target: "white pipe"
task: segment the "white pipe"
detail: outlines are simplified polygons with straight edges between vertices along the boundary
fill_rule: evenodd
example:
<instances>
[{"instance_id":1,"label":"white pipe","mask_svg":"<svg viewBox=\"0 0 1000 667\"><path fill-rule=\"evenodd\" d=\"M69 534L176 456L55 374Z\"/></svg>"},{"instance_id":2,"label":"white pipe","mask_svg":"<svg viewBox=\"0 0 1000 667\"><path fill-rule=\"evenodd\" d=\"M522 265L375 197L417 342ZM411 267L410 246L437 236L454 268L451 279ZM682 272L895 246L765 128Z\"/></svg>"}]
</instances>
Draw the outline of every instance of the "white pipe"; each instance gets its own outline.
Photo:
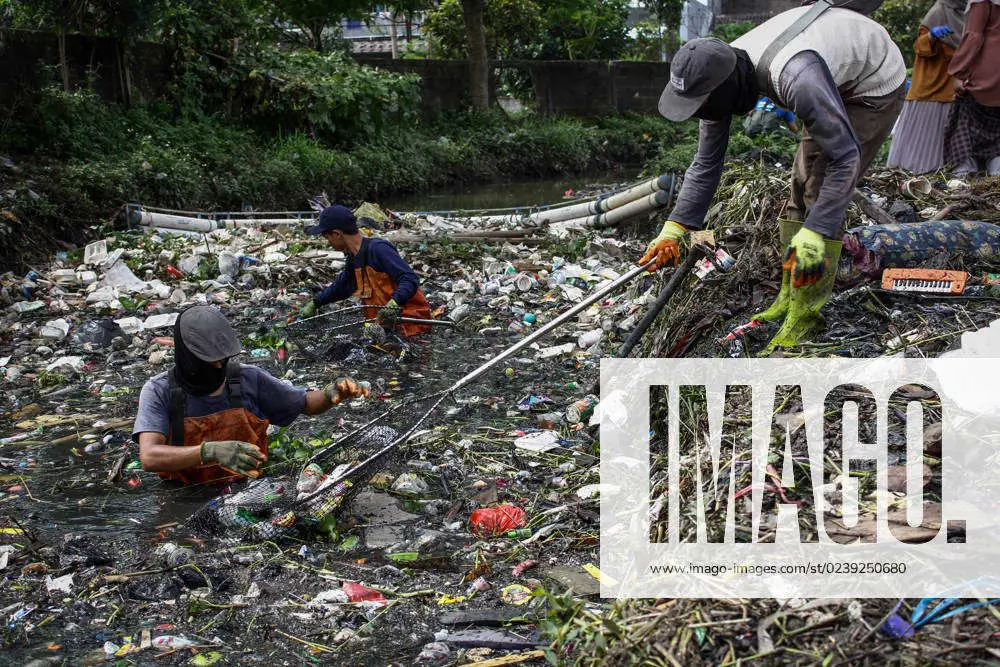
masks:
<instances>
[{"instance_id":1,"label":"white pipe","mask_svg":"<svg viewBox=\"0 0 1000 667\"><path fill-rule=\"evenodd\" d=\"M562 208L538 212L532 215L532 220L538 223L546 222L551 223L598 214L612 210L641 198L657 191L666 190L670 187L671 175L665 174L613 195Z\"/></svg>"},{"instance_id":2,"label":"white pipe","mask_svg":"<svg viewBox=\"0 0 1000 667\"><path fill-rule=\"evenodd\" d=\"M668 191L672 178L670 174L665 174L608 197L589 200L566 206L536 212L528 216L515 214L499 216L477 216L464 219L481 224L495 224L522 223L527 216L536 224L553 223L590 217L614 210L633 202L643 199L654 193Z\"/></svg>"},{"instance_id":3,"label":"white pipe","mask_svg":"<svg viewBox=\"0 0 1000 667\"><path fill-rule=\"evenodd\" d=\"M316 224L316 220L308 218L226 218L218 221L221 227L250 227L258 225L303 225L301 226Z\"/></svg>"},{"instance_id":4,"label":"white pipe","mask_svg":"<svg viewBox=\"0 0 1000 667\"><path fill-rule=\"evenodd\" d=\"M603 211L609 211L639 199L645 195L655 193L659 191L668 191L670 187L672 179L672 175L668 174L664 174L645 183L640 184L620 193L611 196L601 201Z\"/></svg>"},{"instance_id":5,"label":"white pipe","mask_svg":"<svg viewBox=\"0 0 1000 667\"><path fill-rule=\"evenodd\" d=\"M618 207L607 212L589 216L585 216L565 221L561 221L552 225L553 230L562 230L574 228L587 228L599 225L612 225L636 216L656 210L664 207L669 203L670 195L667 191L659 190L651 194Z\"/></svg>"},{"instance_id":6,"label":"white pipe","mask_svg":"<svg viewBox=\"0 0 1000 667\"><path fill-rule=\"evenodd\" d=\"M635 216L665 207L670 202L670 193L663 190L657 190L647 196L632 201L612 209L605 213L603 222L606 224L615 224Z\"/></svg>"},{"instance_id":7,"label":"white pipe","mask_svg":"<svg viewBox=\"0 0 1000 667\"><path fill-rule=\"evenodd\" d=\"M143 226L170 229L176 229L193 232L208 233L217 228L216 222L210 219L194 218L158 213L154 213L140 210L138 212L139 217L138 224Z\"/></svg>"}]
</instances>

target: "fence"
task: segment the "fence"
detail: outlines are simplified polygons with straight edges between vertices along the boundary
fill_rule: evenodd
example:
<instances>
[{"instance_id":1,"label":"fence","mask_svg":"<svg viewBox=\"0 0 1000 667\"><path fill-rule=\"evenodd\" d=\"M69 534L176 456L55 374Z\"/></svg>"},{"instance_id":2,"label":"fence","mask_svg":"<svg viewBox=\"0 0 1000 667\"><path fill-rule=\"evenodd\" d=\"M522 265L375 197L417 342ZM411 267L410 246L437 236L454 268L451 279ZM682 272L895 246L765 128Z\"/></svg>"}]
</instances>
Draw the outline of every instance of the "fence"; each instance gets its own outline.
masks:
<instances>
[{"instance_id":1,"label":"fence","mask_svg":"<svg viewBox=\"0 0 1000 667\"><path fill-rule=\"evenodd\" d=\"M97 38L84 35L67 35L61 39L53 33L4 29L0 34L0 96L9 99L12 93L63 81L72 89L89 86L105 100L129 103L135 97L146 100L164 99L171 74L169 49L162 44L142 43L131 45L127 54L121 42L108 38ZM669 76L669 63L625 61L505 61L492 63L494 89L500 70L516 71L529 80L540 112L550 115L598 116L627 111L655 114L657 100ZM469 78L467 62L463 60L397 60L374 58L358 58L363 64L397 72L416 73L422 77L422 105L424 112L432 115L468 106Z\"/></svg>"}]
</instances>

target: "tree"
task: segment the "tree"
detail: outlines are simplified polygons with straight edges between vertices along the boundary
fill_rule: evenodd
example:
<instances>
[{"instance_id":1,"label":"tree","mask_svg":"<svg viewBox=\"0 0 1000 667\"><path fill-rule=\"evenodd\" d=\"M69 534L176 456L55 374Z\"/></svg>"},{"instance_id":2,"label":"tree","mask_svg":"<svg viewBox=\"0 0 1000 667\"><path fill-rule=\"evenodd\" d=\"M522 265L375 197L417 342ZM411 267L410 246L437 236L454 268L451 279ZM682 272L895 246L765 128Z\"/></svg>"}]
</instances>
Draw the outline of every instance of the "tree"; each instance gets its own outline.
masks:
<instances>
[{"instance_id":1,"label":"tree","mask_svg":"<svg viewBox=\"0 0 1000 667\"><path fill-rule=\"evenodd\" d=\"M626 0L552 0L542 4L547 36L539 57L554 59L611 59L619 57L624 51L628 42L627 29L628 5Z\"/></svg>"},{"instance_id":2,"label":"tree","mask_svg":"<svg viewBox=\"0 0 1000 667\"><path fill-rule=\"evenodd\" d=\"M391 23L390 30L392 57L395 59L399 57L397 21L400 16L404 17L406 27L405 36L408 43L411 38L411 24L413 16L416 12L422 11L426 9L430 6L430 0L396 0L388 5Z\"/></svg>"},{"instance_id":3,"label":"tree","mask_svg":"<svg viewBox=\"0 0 1000 667\"><path fill-rule=\"evenodd\" d=\"M916 39L921 20L933 4L933 0L887 0L871 17L884 26L901 51L908 67L913 65L915 56L912 42Z\"/></svg>"},{"instance_id":4,"label":"tree","mask_svg":"<svg viewBox=\"0 0 1000 667\"><path fill-rule=\"evenodd\" d=\"M486 44L486 34L484 22L485 0L461 0L463 16L468 36L468 62L470 82L471 104L475 109L486 109L489 105L489 65Z\"/></svg>"},{"instance_id":5,"label":"tree","mask_svg":"<svg viewBox=\"0 0 1000 667\"><path fill-rule=\"evenodd\" d=\"M674 50L679 44L679 28L682 16L684 0L644 0L643 4L651 15L657 27L657 34L660 60L668 60L668 50Z\"/></svg>"},{"instance_id":6,"label":"tree","mask_svg":"<svg viewBox=\"0 0 1000 667\"><path fill-rule=\"evenodd\" d=\"M490 59L527 59L536 57L545 33L541 12L535 0L486 0L484 7L484 24L487 52ZM462 59L468 57L468 45L467 32L460 0L443 0L437 8L427 13L424 23L425 31L439 57Z\"/></svg>"},{"instance_id":7,"label":"tree","mask_svg":"<svg viewBox=\"0 0 1000 667\"><path fill-rule=\"evenodd\" d=\"M488 54L495 58L605 59L619 57L627 45L627 0L484 0L484 20ZM436 9L428 13L425 25L437 53L453 57L463 57L467 52L467 27L462 20L460 0L443 0Z\"/></svg>"},{"instance_id":8,"label":"tree","mask_svg":"<svg viewBox=\"0 0 1000 667\"><path fill-rule=\"evenodd\" d=\"M366 0L274 0L275 18L280 22L289 24L301 34L309 47L319 52L324 51L323 33L330 27L338 24L343 18L361 18L367 16L372 8L372 4Z\"/></svg>"}]
</instances>

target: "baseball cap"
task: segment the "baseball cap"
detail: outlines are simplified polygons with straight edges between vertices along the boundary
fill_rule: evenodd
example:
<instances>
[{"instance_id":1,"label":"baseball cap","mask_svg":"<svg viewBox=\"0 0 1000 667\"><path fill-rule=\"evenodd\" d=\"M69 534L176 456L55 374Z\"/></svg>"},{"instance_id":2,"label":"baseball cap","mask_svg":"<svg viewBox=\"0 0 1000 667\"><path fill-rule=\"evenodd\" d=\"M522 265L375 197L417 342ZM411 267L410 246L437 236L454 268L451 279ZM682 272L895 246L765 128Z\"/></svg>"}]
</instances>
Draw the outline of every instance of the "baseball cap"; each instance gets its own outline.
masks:
<instances>
[{"instance_id":1,"label":"baseball cap","mask_svg":"<svg viewBox=\"0 0 1000 667\"><path fill-rule=\"evenodd\" d=\"M184 345L190 352L203 361L213 362L232 357L243 352L239 336L227 319L217 307L206 305L192 306L182 312L178 321Z\"/></svg>"},{"instance_id":2,"label":"baseball cap","mask_svg":"<svg viewBox=\"0 0 1000 667\"><path fill-rule=\"evenodd\" d=\"M658 105L659 113L671 121L680 121L687 120L699 109L715 88L725 81L736 67L737 56L730 46L718 38L698 38L686 42L672 58L670 70L670 80L661 95Z\"/></svg>"},{"instance_id":3,"label":"baseball cap","mask_svg":"<svg viewBox=\"0 0 1000 667\"><path fill-rule=\"evenodd\" d=\"M323 209L319 217L318 224L310 227L305 230L308 235L317 235L325 233L329 231L338 230L347 233L356 233L358 229L355 215L351 210L342 205L334 204Z\"/></svg>"}]
</instances>

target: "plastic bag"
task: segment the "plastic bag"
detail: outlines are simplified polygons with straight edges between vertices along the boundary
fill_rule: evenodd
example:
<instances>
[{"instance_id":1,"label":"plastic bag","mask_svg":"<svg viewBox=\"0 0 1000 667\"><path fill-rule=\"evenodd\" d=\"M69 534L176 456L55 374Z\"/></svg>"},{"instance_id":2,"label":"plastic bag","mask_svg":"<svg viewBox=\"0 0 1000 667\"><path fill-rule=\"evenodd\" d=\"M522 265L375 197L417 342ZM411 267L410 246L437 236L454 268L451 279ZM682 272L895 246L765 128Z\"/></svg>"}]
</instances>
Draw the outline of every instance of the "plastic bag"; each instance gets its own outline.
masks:
<instances>
[{"instance_id":1,"label":"plastic bag","mask_svg":"<svg viewBox=\"0 0 1000 667\"><path fill-rule=\"evenodd\" d=\"M476 536L482 538L496 537L505 534L507 531L523 527L527 524L525 512L521 508L511 505L499 505L494 507L477 509L471 513L469 521L470 531Z\"/></svg>"}]
</instances>

